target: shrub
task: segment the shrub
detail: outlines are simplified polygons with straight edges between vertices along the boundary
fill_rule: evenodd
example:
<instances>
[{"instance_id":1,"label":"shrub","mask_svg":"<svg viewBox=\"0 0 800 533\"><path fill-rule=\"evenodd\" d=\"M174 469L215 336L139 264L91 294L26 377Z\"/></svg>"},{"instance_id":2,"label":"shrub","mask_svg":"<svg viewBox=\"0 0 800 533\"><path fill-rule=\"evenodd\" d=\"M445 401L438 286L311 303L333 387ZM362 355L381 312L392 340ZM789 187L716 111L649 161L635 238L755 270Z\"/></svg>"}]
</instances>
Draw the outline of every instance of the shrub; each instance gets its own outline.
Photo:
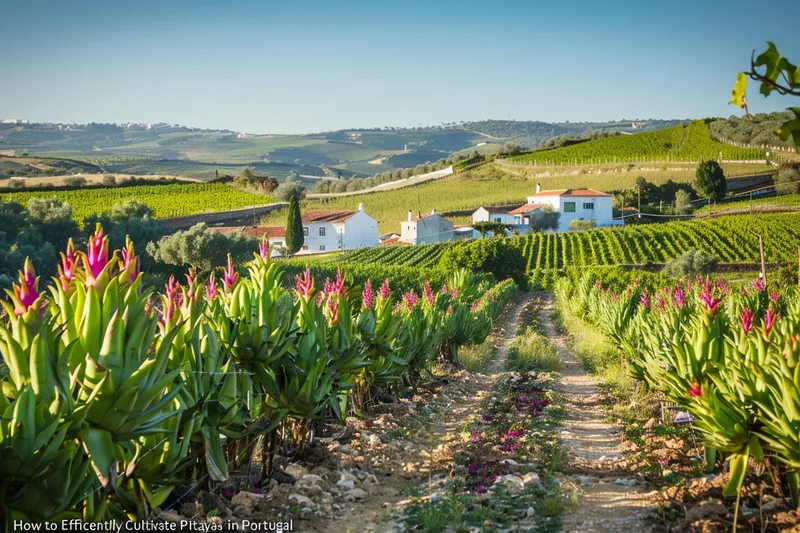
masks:
<instances>
[{"instance_id":1,"label":"shrub","mask_svg":"<svg viewBox=\"0 0 800 533\"><path fill-rule=\"evenodd\" d=\"M470 372L478 372L485 369L495 353L495 347L492 338L487 338L483 343L463 346L458 350L458 358L459 362L463 368Z\"/></svg>"},{"instance_id":2,"label":"shrub","mask_svg":"<svg viewBox=\"0 0 800 533\"><path fill-rule=\"evenodd\" d=\"M289 202L291 199L295 199L299 201L305 198L306 192L305 188L299 182L288 182L279 185L275 190L274 193L276 200Z\"/></svg>"},{"instance_id":3,"label":"shrub","mask_svg":"<svg viewBox=\"0 0 800 533\"><path fill-rule=\"evenodd\" d=\"M80 176L71 176L64 179L64 184L69 187L81 187L87 184L87 179Z\"/></svg>"},{"instance_id":4,"label":"shrub","mask_svg":"<svg viewBox=\"0 0 800 533\"><path fill-rule=\"evenodd\" d=\"M723 170L716 161L711 160L700 163L696 172L695 184L694 185L696 190L701 197L707 197L715 200L719 200L723 198L727 191L727 185Z\"/></svg>"},{"instance_id":5,"label":"shrub","mask_svg":"<svg viewBox=\"0 0 800 533\"><path fill-rule=\"evenodd\" d=\"M575 219L570 222L570 229L573 231L582 231L584 230L593 229L596 225L594 220L581 220Z\"/></svg>"},{"instance_id":6,"label":"shrub","mask_svg":"<svg viewBox=\"0 0 800 533\"><path fill-rule=\"evenodd\" d=\"M680 278L690 277L699 274L703 275L712 273L716 270L720 260L716 256L697 250L688 250L679 257L671 261L665 265L662 271L665 275Z\"/></svg>"},{"instance_id":7,"label":"shrub","mask_svg":"<svg viewBox=\"0 0 800 533\"><path fill-rule=\"evenodd\" d=\"M776 193L779 195L795 194L800 193L800 183L789 183L791 182L800 181L800 164L794 163L783 165L773 177L773 182L776 186Z\"/></svg>"},{"instance_id":8,"label":"shrub","mask_svg":"<svg viewBox=\"0 0 800 533\"><path fill-rule=\"evenodd\" d=\"M562 360L555 347L550 340L529 327L523 334L515 338L508 350L507 361L508 368L515 371L526 372L533 370L544 371L560 371L562 364Z\"/></svg>"},{"instance_id":9,"label":"shrub","mask_svg":"<svg viewBox=\"0 0 800 533\"><path fill-rule=\"evenodd\" d=\"M679 215L687 215L692 213L693 209L691 201L691 196L689 192L683 189L676 191L675 196L675 213Z\"/></svg>"},{"instance_id":10,"label":"shrub","mask_svg":"<svg viewBox=\"0 0 800 533\"><path fill-rule=\"evenodd\" d=\"M105 175L102 180L103 185L108 186L115 186L117 182L115 177L116 176L108 174L110 175Z\"/></svg>"},{"instance_id":11,"label":"shrub","mask_svg":"<svg viewBox=\"0 0 800 533\"><path fill-rule=\"evenodd\" d=\"M523 286L526 282L525 275L526 265L521 250L504 239L478 239L457 244L449 248L444 252L440 264L441 268L449 272L453 272L462 268L468 269L474 272L481 272L493 274L497 280L512 278L519 285Z\"/></svg>"}]
</instances>

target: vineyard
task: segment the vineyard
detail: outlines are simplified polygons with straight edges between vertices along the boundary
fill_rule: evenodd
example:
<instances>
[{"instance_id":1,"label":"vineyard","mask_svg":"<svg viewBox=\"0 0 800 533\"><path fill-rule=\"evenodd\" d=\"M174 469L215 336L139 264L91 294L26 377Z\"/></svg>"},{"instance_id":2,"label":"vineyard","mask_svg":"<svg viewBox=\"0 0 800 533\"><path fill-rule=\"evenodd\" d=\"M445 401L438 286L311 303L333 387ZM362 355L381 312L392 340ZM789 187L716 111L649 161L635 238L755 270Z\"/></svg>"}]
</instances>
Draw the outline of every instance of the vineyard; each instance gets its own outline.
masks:
<instances>
[{"instance_id":1,"label":"vineyard","mask_svg":"<svg viewBox=\"0 0 800 533\"><path fill-rule=\"evenodd\" d=\"M710 212L715 213L726 211L743 209L748 209L751 205L755 208L763 209L769 207L784 208L795 208L800 207L800 194L789 194L785 195L757 198L753 198L752 203L748 197L742 196L740 200L711 205ZM709 211L707 205L695 211L697 215L707 214Z\"/></svg>"},{"instance_id":2,"label":"vineyard","mask_svg":"<svg viewBox=\"0 0 800 533\"><path fill-rule=\"evenodd\" d=\"M110 211L113 206L129 200L136 200L149 206L153 211L156 218L168 218L208 212L223 211L267 204L273 201L269 196L245 192L225 184L176 184L172 185L136 186L112 188L43 192L17 192L0 195L0 201L5 202L15 201L25 205L33 198L55 198L65 201L72 207L73 217L79 223L92 214Z\"/></svg>"},{"instance_id":3,"label":"vineyard","mask_svg":"<svg viewBox=\"0 0 800 533\"><path fill-rule=\"evenodd\" d=\"M582 164L654 161L696 161L721 158L727 160L764 160L765 150L752 148L740 148L714 141L705 122L696 121L686 125L681 125L666 129L632 135L624 135L599 139L551 150L537 151L509 158L511 162L525 164L560 164L575 165Z\"/></svg>"},{"instance_id":4,"label":"vineyard","mask_svg":"<svg viewBox=\"0 0 800 533\"><path fill-rule=\"evenodd\" d=\"M546 271L574 266L595 266L629 264L664 263L691 249L702 250L717 256L723 263L754 262L759 261L758 236L763 236L768 261L794 261L797 257L797 244L800 240L800 217L790 214L751 216L746 215L659 224L636 225L619 228L608 228L582 232L560 233L536 233L509 238L522 252L529 272ZM381 247L359 250L346 254L340 261L362 264L396 264L429 268L436 267L442 254L449 247L458 243L445 242L416 246Z\"/></svg>"}]
</instances>

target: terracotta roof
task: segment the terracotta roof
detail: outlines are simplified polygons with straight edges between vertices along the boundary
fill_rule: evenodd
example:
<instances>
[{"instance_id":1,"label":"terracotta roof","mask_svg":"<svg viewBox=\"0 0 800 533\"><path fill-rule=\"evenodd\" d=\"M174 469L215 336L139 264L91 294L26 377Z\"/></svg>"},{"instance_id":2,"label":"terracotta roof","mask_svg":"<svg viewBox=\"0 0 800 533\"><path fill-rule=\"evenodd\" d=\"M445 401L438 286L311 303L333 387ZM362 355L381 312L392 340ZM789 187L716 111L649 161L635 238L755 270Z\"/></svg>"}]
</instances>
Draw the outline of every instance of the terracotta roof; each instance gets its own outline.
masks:
<instances>
[{"instance_id":1,"label":"terracotta roof","mask_svg":"<svg viewBox=\"0 0 800 533\"><path fill-rule=\"evenodd\" d=\"M638 212L638 209L634 207L622 207L621 206L620 211L629 211Z\"/></svg>"},{"instance_id":2,"label":"terracotta roof","mask_svg":"<svg viewBox=\"0 0 800 533\"><path fill-rule=\"evenodd\" d=\"M328 210L324 210L320 211L309 211L301 214L303 222L332 222L330 223L344 222L356 214L358 211Z\"/></svg>"},{"instance_id":3,"label":"terracotta roof","mask_svg":"<svg viewBox=\"0 0 800 533\"><path fill-rule=\"evenodd\" d=\"M269 238L281 238L285 237L285 227L275 226L238 226L234 227L230 226L224 227L209 227L208 231L229 235L236 232L241 232L247 237L260 239L266 235Z\"/></svg>"},{"instance_id":4,"label":"terracotta roof","mask_svg":"<svg viewBox=\"0 0 800 533\"><path fill-rule=\"evenodd\" d=\"M393 237L386 239L381 242L381 245L406 245L410 246L411 244L404 241L400 241L398 235L397 237Z\"/></svg>"},{"instance_id":5,"label":"terracotta roof","mask_svg":"<svg viewBox=\"0 0 800 533\"><path fill-rule=\"evenodd\" d=\"M541 208L548 204L529 203L524 205L509 212L509 214L523 214L531 212Z\"/></svg>"},{"instance_id":6,"label":"terracotta roof","mask_svg":"<svg viewBox=\"0 0 800 533\"><path fill-rule=\"evenodd\" d=\"M555 190L543 191L530 195L530 197L541 196L564 196L587 197L610 197L610 194L605 193L590 189L559 189Z\"/></svg>"}]
</instances>

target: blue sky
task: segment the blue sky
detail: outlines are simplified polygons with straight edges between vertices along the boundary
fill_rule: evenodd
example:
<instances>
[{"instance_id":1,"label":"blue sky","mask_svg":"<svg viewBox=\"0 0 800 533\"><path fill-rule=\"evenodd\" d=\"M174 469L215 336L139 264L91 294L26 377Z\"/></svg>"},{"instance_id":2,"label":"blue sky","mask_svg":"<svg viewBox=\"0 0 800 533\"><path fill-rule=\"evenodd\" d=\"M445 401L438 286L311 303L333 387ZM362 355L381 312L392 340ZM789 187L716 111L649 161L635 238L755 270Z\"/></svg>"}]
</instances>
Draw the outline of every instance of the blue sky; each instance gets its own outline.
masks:
<instances>
[{"instance_id":1,"label":"blue sky","mask_svg":"<svg viewBox=\"0 0 800 533\"><path fill-rule=\"evenodd\" d=\"M691 118L741 113L727 103L736 73L748 67L752 48L764 49L769 39L796 64L800 59L800 1L770 1L768 10L751 0L660 0L612 1L593 0L373 1L240 1L138 1L2 0L3 30L0 34L0 117L26 118L33 121L88 122L164 122L258 133L300 133L351 127L416 126L485 118L554 121L595 121L628 118ZM751 90L752 111L771 111L798 104L797 98L775 96L765 99Z\"/></svg>"}]
</instances>

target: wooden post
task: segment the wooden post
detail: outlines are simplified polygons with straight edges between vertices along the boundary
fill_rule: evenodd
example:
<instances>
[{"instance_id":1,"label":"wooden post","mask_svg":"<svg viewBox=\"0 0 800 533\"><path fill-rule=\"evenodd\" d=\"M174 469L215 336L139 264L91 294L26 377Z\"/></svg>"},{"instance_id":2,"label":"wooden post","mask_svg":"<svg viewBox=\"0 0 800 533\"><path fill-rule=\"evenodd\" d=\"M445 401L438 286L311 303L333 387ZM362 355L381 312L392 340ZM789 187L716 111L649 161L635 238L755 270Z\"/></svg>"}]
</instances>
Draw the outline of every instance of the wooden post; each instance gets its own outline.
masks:
<instances>
[{"instance_id":1,"label":"wooden post","mask_svg":"<svg viewBox=\"0 0 800 533\"><path fill-rule=\"evenodd\" d=\"M759 243L761 262L761 277L766 285L767 280L766 275L765 260L765 256L762 236L759 235Z\"/></svg>"}]
</instances>

